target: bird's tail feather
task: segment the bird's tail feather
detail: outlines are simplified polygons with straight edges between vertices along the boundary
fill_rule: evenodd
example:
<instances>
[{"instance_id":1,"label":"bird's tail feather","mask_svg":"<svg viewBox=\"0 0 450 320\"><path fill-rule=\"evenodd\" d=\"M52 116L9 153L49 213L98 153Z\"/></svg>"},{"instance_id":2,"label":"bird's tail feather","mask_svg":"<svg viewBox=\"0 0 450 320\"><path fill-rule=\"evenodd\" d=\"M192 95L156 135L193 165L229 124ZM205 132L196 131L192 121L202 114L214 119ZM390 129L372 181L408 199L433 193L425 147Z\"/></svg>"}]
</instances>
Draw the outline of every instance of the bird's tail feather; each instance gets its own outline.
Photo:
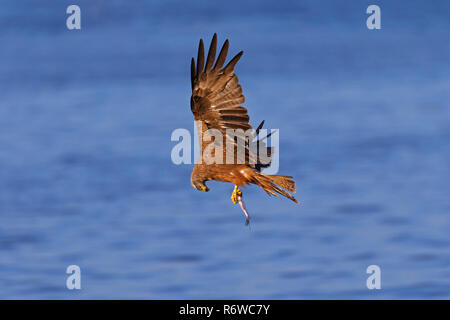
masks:
<instances>
[{"instance_id":1,"label":"bird's tail feather","mask_svg":"<svg viewBox=\"0 0 450 320\"><path fill-rule=\"evenodd\" d=\"M294 193L296 192L295 182L292 176L268 175L258 173L255 177L256 182L264 191L270 195L274 195L278 197L280 194L297 203L299 202L287 191Z\"/></svg>"}]
</instances>

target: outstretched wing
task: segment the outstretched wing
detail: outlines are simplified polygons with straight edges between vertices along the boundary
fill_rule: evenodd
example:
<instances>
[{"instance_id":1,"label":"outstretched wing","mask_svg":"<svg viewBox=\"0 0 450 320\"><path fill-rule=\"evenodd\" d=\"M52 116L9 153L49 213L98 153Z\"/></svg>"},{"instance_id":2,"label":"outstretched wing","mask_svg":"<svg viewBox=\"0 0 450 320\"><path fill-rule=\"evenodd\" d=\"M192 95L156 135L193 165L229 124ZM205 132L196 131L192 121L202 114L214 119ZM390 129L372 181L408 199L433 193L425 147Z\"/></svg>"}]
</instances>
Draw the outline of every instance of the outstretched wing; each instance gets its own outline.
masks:
<instances>
[{"instance_id":1,"label":"outstretched wing","mask_svg":"<svg viewBox=\"0 0 450 320\"><path fill-rule=\"evenodd\" d=\"M239 52L224 68L223 66L225 62L230 42L226 40L215 63L217 43L217 35L214 34L205 63L204 45L202 39L200 40L196 66L194 58L192 58L191 65L191 82L192 86L191 109L194 115L194 119L204 124L198 132L203 135L207 129L216 129L220 131L225 139L231 139L235 147L238 143L247 142L245 136L230 137L227 133L227 129L241 129L245 131L253 128L249 123L249 117L246 108L240 105L246 100L242 93L242 88L238 82L238 78L234 72L234 68L244 51ZM249 151L248 147L245 147L245 163L256 163L256 155ZM202 151L205 145L201 141Z\"/></svg>"}]
</instances>

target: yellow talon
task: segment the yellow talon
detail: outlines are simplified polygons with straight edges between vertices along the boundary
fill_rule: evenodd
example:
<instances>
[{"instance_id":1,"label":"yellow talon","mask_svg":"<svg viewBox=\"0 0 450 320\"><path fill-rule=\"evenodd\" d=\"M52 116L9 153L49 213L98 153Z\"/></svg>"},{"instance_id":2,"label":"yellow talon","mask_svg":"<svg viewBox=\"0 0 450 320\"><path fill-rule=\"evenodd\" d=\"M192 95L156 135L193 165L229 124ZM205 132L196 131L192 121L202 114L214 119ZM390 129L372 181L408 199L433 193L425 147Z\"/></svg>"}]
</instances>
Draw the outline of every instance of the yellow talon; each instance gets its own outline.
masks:
<instances>
[{"instance_id":1,"label":"yellow talon","mask_svg":"<svg viewBox=\"0 0 450 320\"><path fill-rule=\"evenodd\" d=\"M236 184L232 193L231 198L232 201L235 205L237 202L237 197L242 195L242 191L239 189L237 185Z\"/></svg>"}]
</instances>

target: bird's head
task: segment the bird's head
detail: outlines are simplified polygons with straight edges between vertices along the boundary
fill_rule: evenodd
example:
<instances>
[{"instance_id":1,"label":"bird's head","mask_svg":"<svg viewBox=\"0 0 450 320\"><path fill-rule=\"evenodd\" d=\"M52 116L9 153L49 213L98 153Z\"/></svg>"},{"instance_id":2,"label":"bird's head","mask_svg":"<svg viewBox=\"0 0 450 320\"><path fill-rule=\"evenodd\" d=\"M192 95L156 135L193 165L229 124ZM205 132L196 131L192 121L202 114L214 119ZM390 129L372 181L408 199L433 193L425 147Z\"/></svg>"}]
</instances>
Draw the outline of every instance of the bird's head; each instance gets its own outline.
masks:
<instances>
[{"instance_id":1,"label":"bird's head","mask_svg":"<svg viewBox=\"0 0 450 320\"><path fill-rule=\"evenodd\" d=\"M200 191L208 192L209 190L209 188L205 185L205 181L195 180L194 179L191 183L193 187Z\"/></svg>"}]
</instances>

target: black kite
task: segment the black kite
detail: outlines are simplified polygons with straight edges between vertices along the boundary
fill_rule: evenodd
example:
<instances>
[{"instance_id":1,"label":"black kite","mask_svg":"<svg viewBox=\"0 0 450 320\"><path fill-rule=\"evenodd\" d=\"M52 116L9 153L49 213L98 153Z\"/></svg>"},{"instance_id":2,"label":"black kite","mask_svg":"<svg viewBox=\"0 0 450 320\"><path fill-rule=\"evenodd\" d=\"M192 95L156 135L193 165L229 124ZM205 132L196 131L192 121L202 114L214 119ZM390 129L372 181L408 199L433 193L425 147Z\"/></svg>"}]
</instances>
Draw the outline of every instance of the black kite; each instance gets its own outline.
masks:
<instances>
[{"instance_id":1,"label":"black kite","mask_svg":"<svg viewBox=\"0 0 450 320\"><path fill-rule=\"evenodd\" d=\"M191 63L191 82L192 88L191 107L196 123L200 124L198 132L200 139L202 156L208 143L202 139L209 129L215 129L222 133L224 146L227 139L232 139L233 151L239 141L233 140L237 137L229 137L227 129L237 129L248 130L253 128L249 123L249 117L246 109L240 105L246 100L242 94L242 89L234 72L234 68L244 51L240 52L224 67L230 41L226 40L214 65L217 43L217 35L214 34L205 63L204 45L202 39L200 40L196 65L193 57ZM261 169L270 165L273 150L264 143L264 138L258 140L258 149L264 148L269 158L269 162L261 163L258 152L253 152L248 148L249 138L245 136L245 159L243 163L209 164L201 159L194 166L191 177L191 184L199 191L210 191L204 183L209 180L214 180L233 183L235 186L231 198L234 203L238 202L246 215L246 224L249 224L249 217L242 202L242 193L239 188L252 183L259 186L270 195L282 195L297 203L297 201L288 191L295 193L295 183L290 176L266 175L261 173ZM264 121L256 129L256 137L264 122Z\"/></svg>"}]
</instances>

